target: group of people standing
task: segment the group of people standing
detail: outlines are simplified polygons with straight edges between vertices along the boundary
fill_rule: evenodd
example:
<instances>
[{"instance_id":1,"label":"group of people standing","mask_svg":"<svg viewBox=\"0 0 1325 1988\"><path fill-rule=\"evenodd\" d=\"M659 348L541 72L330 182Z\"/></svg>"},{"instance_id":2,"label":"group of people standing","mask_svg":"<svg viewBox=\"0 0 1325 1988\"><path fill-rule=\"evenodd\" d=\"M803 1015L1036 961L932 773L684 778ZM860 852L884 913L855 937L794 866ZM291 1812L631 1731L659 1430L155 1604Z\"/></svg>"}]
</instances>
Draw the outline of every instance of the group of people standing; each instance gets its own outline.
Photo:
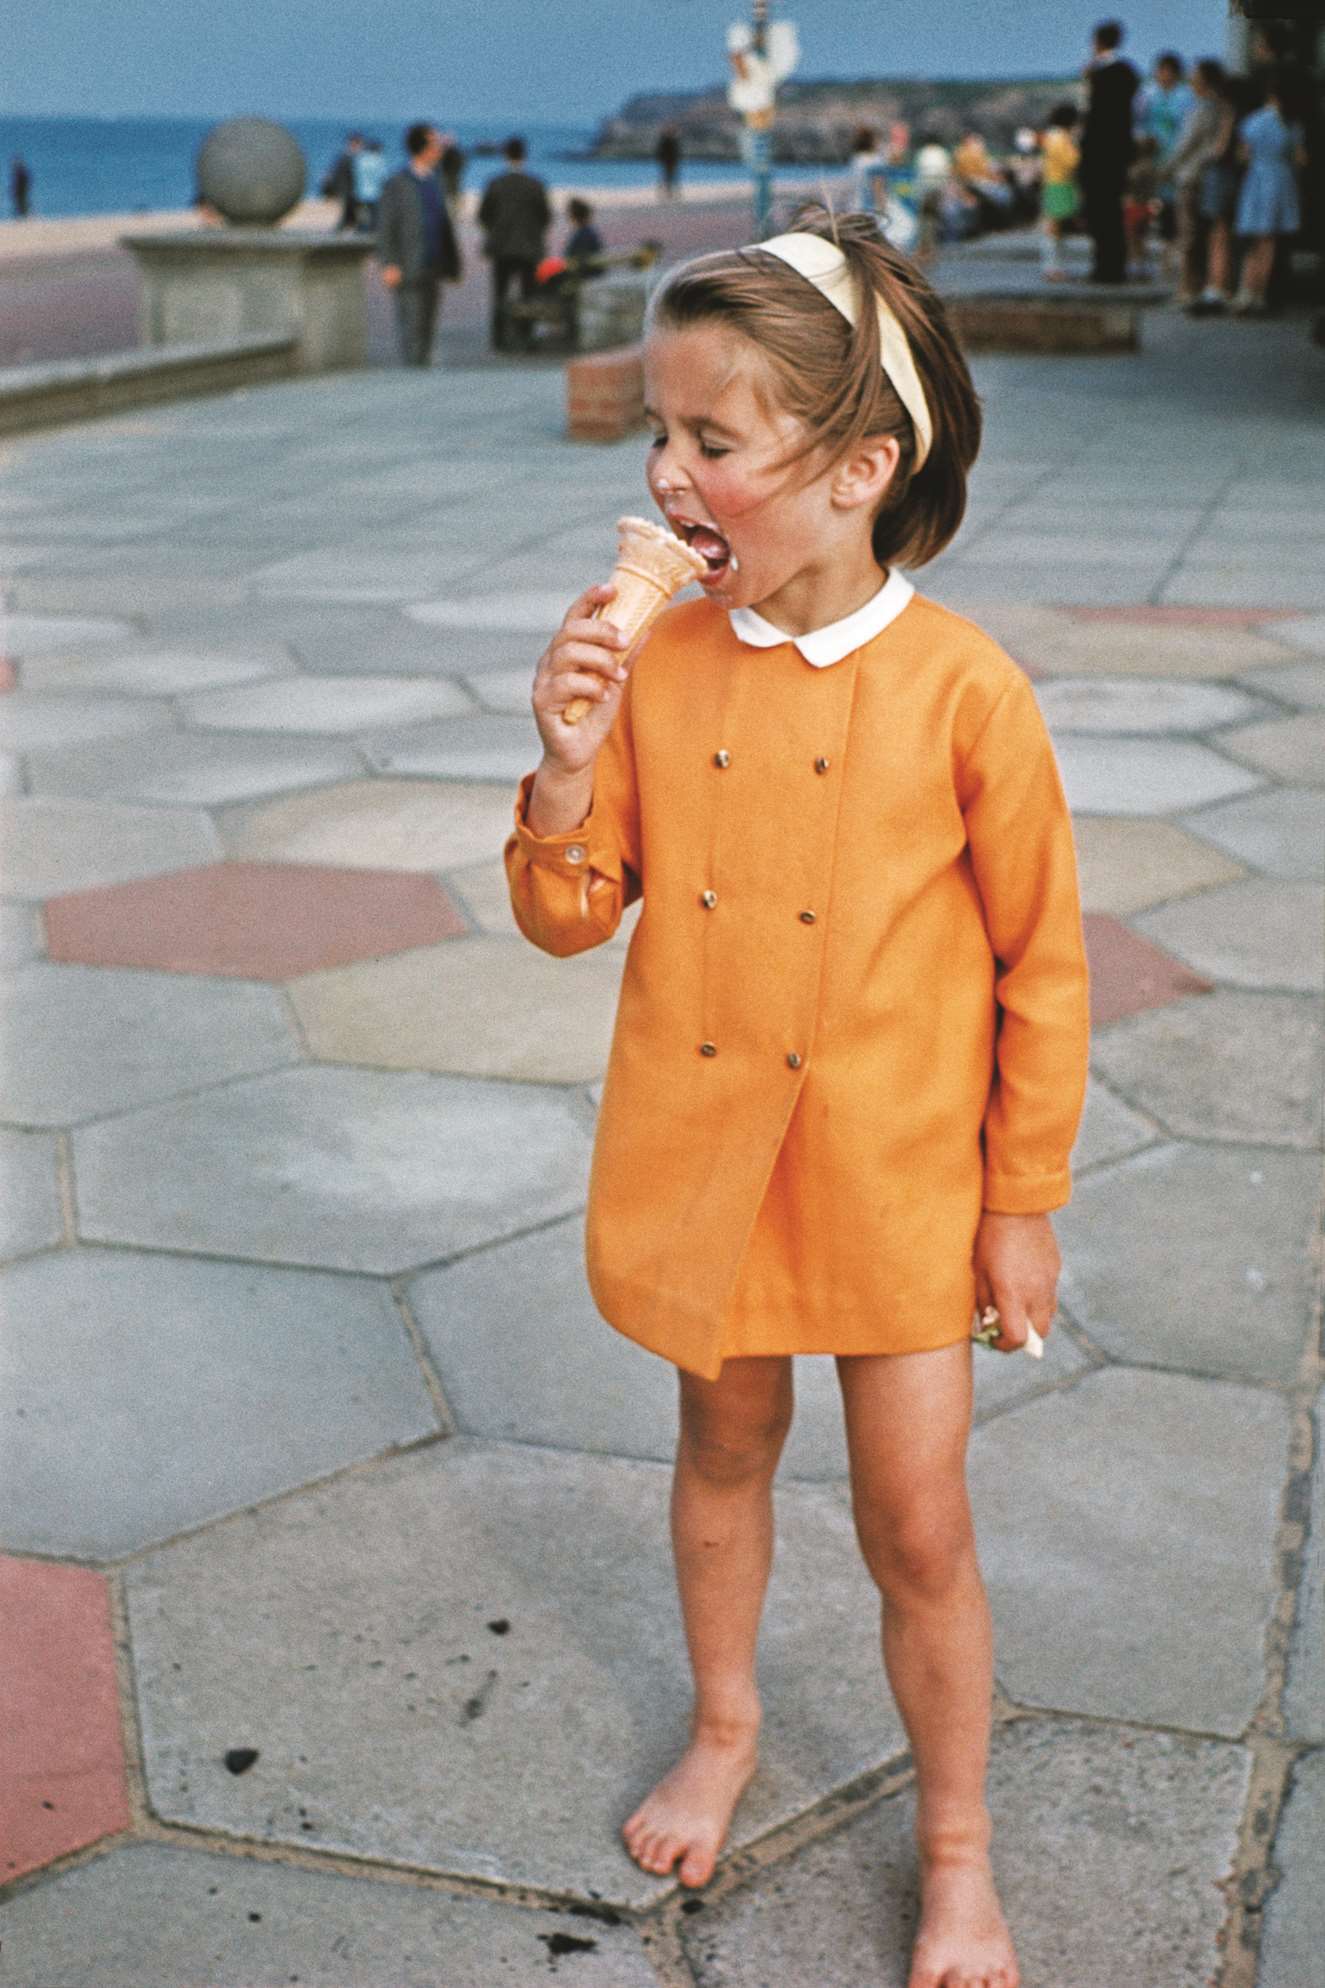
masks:
<instances>
[{"instance_id":1,"label":"group of people standing","mask_svg":"<svg viewBox=\"0 0 1325 1988\"><path fill-rule=\"evenodd\" d=\"M1225 310L1252 315L1264 312L1278 245L1301 227L1297 174L1305 163L1304 134L1289 75L1268 65L1254 84L1233 76L1213 57L1196 62L1189 81L1182 58L1172 51L1159 56L1148 84L1123 54L1123 23L1112 19L1096 26L1087 70L1084 118L1071 102L1052 111L1041 138L1044 271L1049 280L1062 278L1061 238L1080 210L1094 249L1090 280L1110 285L1150 273L1147 258L1152 226L1177 255L1177 301L1195 314ZM1241 251L1236 292L1233 273Z\"/></svg>"}]
</instances>

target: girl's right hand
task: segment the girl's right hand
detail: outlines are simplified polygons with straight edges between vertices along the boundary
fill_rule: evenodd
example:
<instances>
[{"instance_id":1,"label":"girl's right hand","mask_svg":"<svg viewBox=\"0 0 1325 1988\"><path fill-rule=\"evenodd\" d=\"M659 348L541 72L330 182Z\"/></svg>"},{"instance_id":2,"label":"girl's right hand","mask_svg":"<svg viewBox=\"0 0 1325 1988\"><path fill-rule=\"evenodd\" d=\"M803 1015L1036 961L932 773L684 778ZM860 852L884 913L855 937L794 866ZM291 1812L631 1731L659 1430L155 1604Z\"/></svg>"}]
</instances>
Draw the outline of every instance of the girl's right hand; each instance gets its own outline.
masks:
<instances>
[{"instance_id":1,"label":"girl's right hand","mask_svg":"<svg viewBox=\"0 0 1325 1988\"><path fill-rule=\"evenodd\" d=\"M630 641L612 622L592 617L614 597L615 588L610 582L592 586L574 602L538 664L533 689L533 708L544 750L545 763L564 773L580 772L591 765L614 722L626 677L625 654ZM577 699L588 699L590 706L577 724L567 724L563 713Z\"/></svg>"}]
</instances>

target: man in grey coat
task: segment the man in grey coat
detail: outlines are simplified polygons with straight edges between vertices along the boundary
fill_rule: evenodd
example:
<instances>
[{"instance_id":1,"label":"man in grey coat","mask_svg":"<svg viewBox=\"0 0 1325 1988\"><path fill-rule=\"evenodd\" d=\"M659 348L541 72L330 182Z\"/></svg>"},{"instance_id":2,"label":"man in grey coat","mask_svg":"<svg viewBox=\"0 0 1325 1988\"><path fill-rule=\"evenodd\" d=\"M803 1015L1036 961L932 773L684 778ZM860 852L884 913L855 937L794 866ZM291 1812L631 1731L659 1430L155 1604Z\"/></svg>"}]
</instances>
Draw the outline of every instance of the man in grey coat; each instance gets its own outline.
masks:
<instances>
[{"instance_id":1,"label":"man in grey coat","mask_svg":"<svg viewBox=\"0 0 1325 1988\"><path fill-rule=\"evenodd\" d=\"M441 282L459 280L461 269L459 249L437 171L444 147L443 137L434 125L416 122L404 135L409 164L389 178L382 189L378 218L378 255L383 283L394 294L401 358L406 365L427 366L431 359Z\"/></svg>"},{"instance_id":2,"label":"man in grey coat","mask_svg":"<svg viewBox=\"0 0 1325 1988\"><path fill-rule=\"evenodd\" d=\"M532 328L509 317L507 299L513 285L524 300L532 296L536 286L536 269L544 253L544 238L552 217L543 181L525 169L526 145L520 137L511 137L502 149L508 165L485 189L477 215L485 236L484 252L490 258L492 275L491 343L496 350L529 349Z\"/></svg>"}]
</instances>

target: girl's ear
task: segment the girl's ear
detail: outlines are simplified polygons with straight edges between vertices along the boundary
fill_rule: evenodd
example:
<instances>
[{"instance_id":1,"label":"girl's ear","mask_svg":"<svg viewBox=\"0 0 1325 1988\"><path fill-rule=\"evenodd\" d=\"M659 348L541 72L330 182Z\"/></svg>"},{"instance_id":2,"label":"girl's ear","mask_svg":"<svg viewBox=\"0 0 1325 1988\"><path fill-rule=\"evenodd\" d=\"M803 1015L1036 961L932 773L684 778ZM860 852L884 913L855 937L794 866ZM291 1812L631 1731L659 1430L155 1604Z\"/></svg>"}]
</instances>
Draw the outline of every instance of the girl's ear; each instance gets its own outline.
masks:
<instances>
[{"instance_id":1,"label":"girl's ear","mask_svg":"<svg viewBox=\"0 0 1325 1988\"><path fill-rule=\"evenodd\" d=\"M866 436L839 465L834 475L831 490L832 500L839 508L848 509L878 505L896 472L900 456L898 440L889 435Z\"/></svg>"}]
</instances>

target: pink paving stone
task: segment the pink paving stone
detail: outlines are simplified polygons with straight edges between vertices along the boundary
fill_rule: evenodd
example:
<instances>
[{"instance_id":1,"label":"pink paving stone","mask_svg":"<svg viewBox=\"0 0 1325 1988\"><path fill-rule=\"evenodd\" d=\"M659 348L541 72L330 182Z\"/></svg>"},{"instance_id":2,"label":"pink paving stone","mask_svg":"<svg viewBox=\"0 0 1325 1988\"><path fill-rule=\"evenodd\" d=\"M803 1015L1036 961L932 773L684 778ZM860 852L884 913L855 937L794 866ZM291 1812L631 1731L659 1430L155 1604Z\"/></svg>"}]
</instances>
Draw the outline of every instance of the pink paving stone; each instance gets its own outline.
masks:
<instances>
[{"instance_id":1,"label":"pink paving stone","mask_svg":"<svg viewBox=\"0 0 1325 1988\"><path fill-rule=\"evenodd\" d=\"M1095 913L1084 915L1084 929L1091 976L1091 1021L1096 1028L1195 993L1211 993L1213 985L1156 945L1136 934L1110 914Z\"/></svg>"},{"instance_id":2,"label":"pink paving stone","mask_svg":"<svg viewBox=\"0 0 1325 1988\"><path fill-rule=\"evenodd\" d=\"M136 966L174 972L277 981L316 970L403 952L464 934L468 925L442 887L427 876L390 870L356 870L308 865L232 861L55 897L44 908L50 959L106 966Z\"/></svg>"},{"instance_id":3,"label":"pink paving stone","mask_svg":"<svg viewBox=\"0 0 1325 1988\"><path fill-rule=\"evenodd\" d=\"M17 679L17 673L13 663L8 657L0 656L0 693L8 692L16 689Z\"/></svg>"},{"instance_id":4,"label":"pink paving stone","mask_svg":"<svg viewBox=\"0 0 1325 1988\"><path fill-rule=\"evenodd\" d=\"M131 1825L106 1578L89 1569L0 1556L0 1666L6 1711L0 1721L0 1881L8 1881Z\"/></svg>"},{"instance_id":5,"label":"pink paving stone","mask_svg":"<svg viewBox=\"0 0 1325 1988\"><path fill-rule=\"evenodd\" d=\"M1287 610L1281 607L1250 608L1167 604L1100 604L1068 606L1060 609L1074 621L1132 623L1141 625L1252 628L1268 620L1298 618L1303 610Z\"/></svg>"}]
</instances>

